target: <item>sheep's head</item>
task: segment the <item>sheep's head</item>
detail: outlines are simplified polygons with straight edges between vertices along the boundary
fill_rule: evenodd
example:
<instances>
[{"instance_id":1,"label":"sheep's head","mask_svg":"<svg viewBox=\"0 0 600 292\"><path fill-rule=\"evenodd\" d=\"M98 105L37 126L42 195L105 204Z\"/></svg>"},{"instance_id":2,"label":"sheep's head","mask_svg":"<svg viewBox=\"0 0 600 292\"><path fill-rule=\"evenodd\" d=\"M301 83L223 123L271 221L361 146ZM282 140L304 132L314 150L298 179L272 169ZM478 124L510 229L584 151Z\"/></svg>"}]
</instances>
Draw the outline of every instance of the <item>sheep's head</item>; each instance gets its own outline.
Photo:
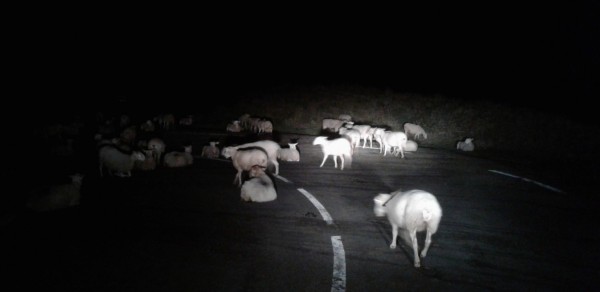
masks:
<instances>
[{"instance_id":1,"label":"sheep's head","mask_svg":"<svg viewBox=\"0 0 600 292\"><path fill-rule=\"evenodd\" d=\"M325 141L327 141L327 137L325 136L318 136L320 137L316 137L313 142L313 145L319 145L324 144Z\"/></svg>"},{"instance_id":2,"label":"sheep's head","mask_svg":"<svg viewBox=\"0 0 600 292\"><path fill-rule=\"evenodd\" d=\"M221 155L226 158L230 158L236 150L236 148L232 147L224 147L221 152Z\"/></svg>"},{"instance_id":3,"label":"sheep's head","mask_svg":"<svg viewBox=\"0 0 600 292\"><path fill-rule=\"evenodd\" d=\"M374 212L377 217L382 217L386 215L386 209L383 205L390 199L391 195L389 194L378 194L374 199Z\"/></svg>"},{"instance_id":4,"label":"sheep's head","mask_svg":"<svg viewBox=\"0 0 600 292\"><path fill-rule=\"evenodd\" d=\"M288 144L290 147L290 149L296 149L296 145L299 143L288 143Z\"/></svg>"},{"instance_id":5,"label":"sheep's head","mask_svg":"<svg viewBox=\"0 0 600 292\"><path fill-rule=\"evenodd\" d=\"M464 142L469 144L470 142L471 144L474 139L472 138L466 138L465 140L466 141Z\"/></svg>"}]
</instances>

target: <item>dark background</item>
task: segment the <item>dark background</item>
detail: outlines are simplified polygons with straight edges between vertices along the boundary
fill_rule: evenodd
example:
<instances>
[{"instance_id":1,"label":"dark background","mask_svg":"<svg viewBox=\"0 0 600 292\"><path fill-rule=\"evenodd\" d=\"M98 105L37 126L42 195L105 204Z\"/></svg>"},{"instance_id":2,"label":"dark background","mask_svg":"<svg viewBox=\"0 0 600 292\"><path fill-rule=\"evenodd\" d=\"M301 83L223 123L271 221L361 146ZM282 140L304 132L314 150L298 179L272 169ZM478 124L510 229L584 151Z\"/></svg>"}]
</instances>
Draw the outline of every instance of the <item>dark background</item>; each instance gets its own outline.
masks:
<instances>
[{"instance_id":1,"label":"dark background","mask_svg":"<svg viewBox=\"0 0 600 292\"><path fill-rule=\"evenodd\" d=\"M193 18L186 15L170 14L168 18L140 13L118 17L99 17L87 22L85 14L75 22L55 19L50 23L32 25L30 34L18 36L23 42L14 44L22 62L11 76L20 81L19 100L36 96L43 100L38 108L45 109L51 105L89 107L108 99L125 98L136 101L157 100L153 103L195 102L204 97L226 103L239 96L284 85L362 85L423 94L442 94L451 98L474 100L490 100L569 116L579 121L596 123L594 103L600 92L598 82L600 73L598 4L589 1L575 4L458 6L454 4L417 10L401 7L345 11L343 7L323 11L315 8L285 9L257 14L242 11L220 14L207 8Z\"/></svg>"}]
</instances>

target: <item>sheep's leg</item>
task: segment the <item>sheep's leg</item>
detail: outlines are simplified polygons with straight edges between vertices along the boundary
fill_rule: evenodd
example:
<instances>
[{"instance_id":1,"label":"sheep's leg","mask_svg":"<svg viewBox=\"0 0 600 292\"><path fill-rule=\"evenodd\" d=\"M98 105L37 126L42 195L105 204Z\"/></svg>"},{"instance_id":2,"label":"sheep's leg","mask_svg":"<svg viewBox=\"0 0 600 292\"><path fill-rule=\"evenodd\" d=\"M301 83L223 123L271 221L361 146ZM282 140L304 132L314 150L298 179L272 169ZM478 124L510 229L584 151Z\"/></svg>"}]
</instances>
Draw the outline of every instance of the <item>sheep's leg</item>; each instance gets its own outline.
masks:
<instances>
[{"instance_id":1,"label":"sheep's leg","mask_svg":"<svg viewBox=\"0 0 600 292\"><path fill-rule=\"evenodd\" d=\"M398 226L393 224L392 225L392 240L390 246L391 249L395 249L396 247L396 239L398 235Z\"/></svg>"},{"instance_id":2,"label":"sheep's leg","mask_svg":"<svg viewBox=\"0 0 600 292\"><path fill-rule=\"evenodd\" d=\"M416 233L416 229L410 231L410 236L412 243L413 250L414 256L414 267L418 268L419 266L420 268L420 260L418 254L418 245Z\"/></svg>"},{"instance_id":3,"label":"sheep's leg","mask_svg":"<svg viewBox=\"0 0 600 292\"><path fill-rule=\"evenodd\" d=\"M344 168L344 155L340 155L339 158L340 156L341 166L341 170L345 169Z\"/></svg>"},{"instance_id":4,"label":"sheep's leg","mask_svg":"<svg viewBox=\"0 0 600 292\"><path fill-rule=\"evenodd\" d=\"M279 171L279 164L277 160L278 159L274 159L272 162L275 166L275 175L278 175Z\"/></svg>"},{"instance_id":5,"label":"sheep's leg","mask_svg":"<svg viewBox=\"0 0 600 292\"><path fill-rule=\"evenodd\" d=\"M233 182L234 186L236 184L239 186L241 186L241 171L238 171L236 174L236 175Z\"/></svg>"},{"instance_id":6,"label":"sheep's leg","mask_svg":"<svg viewBox=\"0 0 600 292\"><path fill-rule=\"evenodd\" d=\"M332 155L334 162L334 168L337 168L337 155Z\"/></svg>"},{"instance_id":7,"label":"sheep's leg","mask_svg":"<svg viewBox=\"0 0 600 292\"><path fill-rule=\"evenodd\" d=\"M404 155L403 147L401 146L397 147L399 148L401 156L401 158L402 158L406 157Z\"/></svg>"},{"instance_id":8,"label":"sheep's leg","mask_svg":"<svg viewBox=\"0 0 600 292\"><path fill-rule=\"evenodd\" d=\"M426 257L429 247L431 243L431 237L432 235L429 229L428 228L426 235L425 243L424 248L421 253L421 257Z\"/></svg>"},{"instance_id":9,"label":"sheep's leg","mask_svg":"<svg viewBox=\"0 0 600 292\"><path fill-rule=\"evenodd\" d=\"M320 166L321 168L323 166L328 156L329 155L324 155L324 158ZM334 157L334 162L335 160L335 155Z\"/></svg>"}]
</instances>

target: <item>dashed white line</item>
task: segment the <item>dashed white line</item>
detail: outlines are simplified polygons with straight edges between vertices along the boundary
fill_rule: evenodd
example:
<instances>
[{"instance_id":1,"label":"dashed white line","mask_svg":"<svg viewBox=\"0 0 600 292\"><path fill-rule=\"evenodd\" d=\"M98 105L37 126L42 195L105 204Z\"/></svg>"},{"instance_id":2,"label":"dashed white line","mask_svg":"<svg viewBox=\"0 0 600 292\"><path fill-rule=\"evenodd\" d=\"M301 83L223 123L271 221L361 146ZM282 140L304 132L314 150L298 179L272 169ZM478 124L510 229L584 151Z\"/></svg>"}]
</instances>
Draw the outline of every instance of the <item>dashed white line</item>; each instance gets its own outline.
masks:
<instances>
[{"instance_id":1,"label":"dashed white line","mask_svg":"<svg viewBox=\"0 0 600 292\"><path fill-rule=\"evenodd\" d=\"M292 182L283 177L278 175L274 175L275 177L287 183L292 183Z\"/></svg>"},{"instance_id":2,"label":"dashed white line","mask_svg":"<svg viewBox=\"0 0 600 292\"><path fill-rule=\"evenodd\" d=\"M507 176L520 179L524 181L533 183L542 187L550 190L556 192L561 193L565 193L565 192L559 189L542 183L537 181L522 177L518 176L508 173L496 170L488 170L491 172Z\"/></svg>"},{"instance_id":3,"label":"dashed white line","mask_svg":"<svg viewBox=\"0 0 600 292\"><path fill-rule=\"evenodd\" d=\"M345 291L346 285L346 272L345 253L342 241L341 240L341 236L332 236L331 238L333 249L334 257L333 276L331 292Z\"/></svg>"},{"instance_id":4,"label":"dashed white line","mask_svg":"<svg viewBox=\"0 0 600 292\"><path fill-rule=\"evenodd\" d=\"M324 221L329 225L333 224L333 219L321 203L313 196L308 192L302 188L298 188L298 191L308 198L311 202L317 209L320 213L323 218Z\"/></svg>"}]
</instances>

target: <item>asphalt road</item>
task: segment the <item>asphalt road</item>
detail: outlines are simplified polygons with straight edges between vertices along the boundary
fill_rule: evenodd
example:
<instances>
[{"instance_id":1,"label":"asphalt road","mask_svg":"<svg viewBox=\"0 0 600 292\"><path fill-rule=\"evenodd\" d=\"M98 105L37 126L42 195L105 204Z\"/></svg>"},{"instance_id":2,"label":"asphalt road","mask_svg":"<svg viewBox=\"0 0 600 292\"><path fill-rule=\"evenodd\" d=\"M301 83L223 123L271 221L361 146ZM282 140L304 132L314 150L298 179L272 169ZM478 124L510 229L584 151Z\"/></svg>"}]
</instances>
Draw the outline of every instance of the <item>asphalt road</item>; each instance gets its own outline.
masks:
<instances>
[{"instance_id":1,"label":"asphalt road","mask_svg":"<svg viewBox=\"0 0 600 292\"><path fill-rule=\"evenodd\" d=\"M136 173L130 178L101 178L90 173L84 180L81 206L48 213L22 213L2 229L2 290L7 291L176 291L479 291L485 290L594 291L600 290L600 236L594 222L599 222L597 193L590 193L596 183L576 180L576 174L566 170L538 169L525 163L491 159L468 153L422 147L404 158L383 156L375 149L357 149L351 167L336 170L330 157L321 169L322 154L319 147L311 145L313 137L280 135L276 141L285 146L289 138L299 138L301 162L280 162L280 178L275 178L278 194L276 201L264 203L241 202L239 189L233 183L235 172L230 161L195 158L193 166ZM443 210L441 224L421 268L413 268L412 249L398 238L399 248L390 250L391 226L385 217L374 217L373 198L379 193L387 193L398 190L421 189L435 194ZM211 134L173 133L166 137L167 144L191 140L198 151ZM301 190L313 196L331 217L329 222ZM228 139L218 146L239 141ZM423 235L418 245L423 246Z\"/></svg>"}]
</instances>

